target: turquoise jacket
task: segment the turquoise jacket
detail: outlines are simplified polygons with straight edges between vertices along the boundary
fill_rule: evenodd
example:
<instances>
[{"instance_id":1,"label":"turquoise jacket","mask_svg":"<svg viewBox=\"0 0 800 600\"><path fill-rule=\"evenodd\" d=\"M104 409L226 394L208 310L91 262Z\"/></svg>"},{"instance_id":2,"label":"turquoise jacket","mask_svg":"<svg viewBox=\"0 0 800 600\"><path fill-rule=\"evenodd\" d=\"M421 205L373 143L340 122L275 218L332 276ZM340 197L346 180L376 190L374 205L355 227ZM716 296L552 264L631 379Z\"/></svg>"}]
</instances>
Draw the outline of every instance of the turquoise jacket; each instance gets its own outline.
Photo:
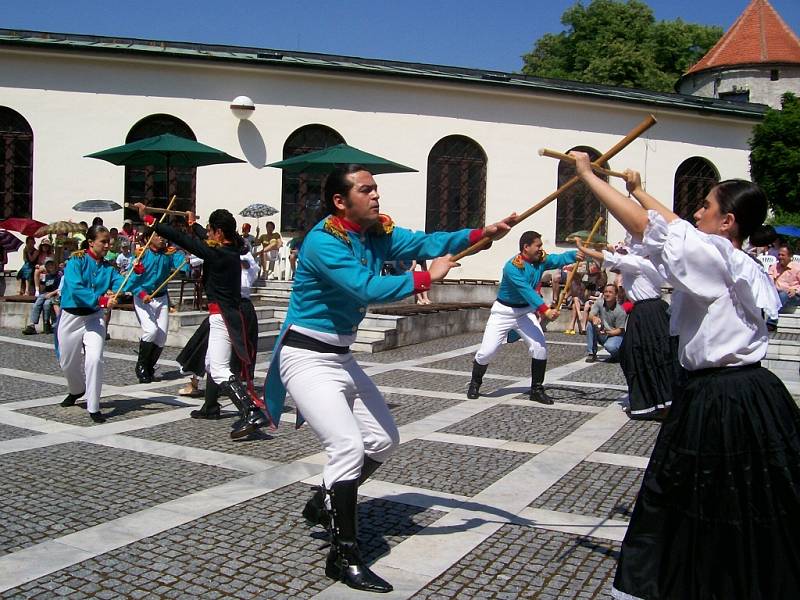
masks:
<instances>
[{"instance_id":1,"label":"turquoise jacket","mask_svg":"<svg viewBox=\"0 0 800 600\"><path fill-rule=\"evenodd\" d=\"M577 251L569 251L558 254L549 254L541 263L532 263L527 261L519 254L505 263L497 298L502 303L514 305L530 305L534 310L541 311L546 310L547 306L541 296L536 290L544 271L556 269L576 262Z\"/></svg>"},{"instance_id":2,"label":"turquoise jacket","mask_svg":"<svg viewBox=\"0 0 800 600\"><path fill-rule=\"evenodd\" d=\"M181 271L187 274L191 271L188 263L183 264L185 256L171 248L157 253L149 248L144 253L140 262L141 267L134 267L134 272L130 277L124 291L132 294L141 296L151 294L156 289L170 276L172 272L180 267ZM159 295L167 294L166 286Z\"/></svg>"},{"instance_id":3,"label":"turquoise jacket","mask_svg":"<svg viewBox=\"0 0 800 600\"><path fill-rule=\"evenodd\" d=\"M123 277L110 262L96 259L90 251L78 251L68 259L64 270L63 285L61 293L61 307L66 310L73 309L99 309L105 305L105 301L100 302L108 290L116 290L122 283Z\"/></svg>"},{"instance_id":4,"label":"turquoise jacket","mask_svg":"<svg viewBox=\"0 0 800 600\"><path fill-rule=\"evenodd\" d=\"M286 320L275 348L265 383L265 400L270 420L277 427L282 413L286 391L280 379L279 365L282 335L293 324L316 331L344 335L353 335L364 318L369 304L386 303L400 300L416 292L430 289L430 275L426 272L405 273L401 275L380 275L385 261L428 259L459 252L481 238L482 230L462 230L455 232L439 232L428 234L394 226L389 218L382 214L380 223L368 232L359 232L344 220L329 216L314 227L303 240ZM298 415L298 427L303 419Z\"/></svg>"}]
</instances>

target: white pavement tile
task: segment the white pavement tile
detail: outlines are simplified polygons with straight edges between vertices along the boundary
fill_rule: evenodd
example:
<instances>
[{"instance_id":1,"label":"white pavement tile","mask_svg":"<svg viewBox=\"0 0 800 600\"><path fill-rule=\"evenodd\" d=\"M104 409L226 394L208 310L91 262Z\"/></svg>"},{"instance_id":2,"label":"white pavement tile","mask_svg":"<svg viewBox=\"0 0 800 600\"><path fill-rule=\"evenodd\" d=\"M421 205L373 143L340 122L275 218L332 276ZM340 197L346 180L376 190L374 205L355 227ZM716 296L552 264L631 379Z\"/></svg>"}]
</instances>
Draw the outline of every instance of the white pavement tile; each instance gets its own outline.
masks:
<instances>
[{"instance_id":1,"label":"white pavement tile","mask_svg":"<svg viewBox=\"0 0 800 600\"><path fill-rule=\"evenodd\" d=\"M594 452L586 458L586 461L605 464L640 468L645 469L649 462L649 458L645 457L626 455L598 452Z\"/></svg>"},{"instance_id":2,"label":"white pavement tile","mask_svg":"<svg viewBox=\"0 0 800 600\"><path fill-rule=\"evenodd\" d=\"M0 557L0 592L16 587L44 576L48 574L93 557L93 554L54 540L50 540L22 550Z\"/></svg>"},{"instance_id":3,"label":"white pavement tile","mask_svg":"<svg viewBox=\"0 0 800 600\"><path fill-rule=\"evenodd\" d=\"M628 523L626 521L580 515L576 514L552 511L536 508L526 508L520 512L520 516L534 527L585 536L596 537L616 541L622 541L627 530Z\"/></svg>"}]
</instances>

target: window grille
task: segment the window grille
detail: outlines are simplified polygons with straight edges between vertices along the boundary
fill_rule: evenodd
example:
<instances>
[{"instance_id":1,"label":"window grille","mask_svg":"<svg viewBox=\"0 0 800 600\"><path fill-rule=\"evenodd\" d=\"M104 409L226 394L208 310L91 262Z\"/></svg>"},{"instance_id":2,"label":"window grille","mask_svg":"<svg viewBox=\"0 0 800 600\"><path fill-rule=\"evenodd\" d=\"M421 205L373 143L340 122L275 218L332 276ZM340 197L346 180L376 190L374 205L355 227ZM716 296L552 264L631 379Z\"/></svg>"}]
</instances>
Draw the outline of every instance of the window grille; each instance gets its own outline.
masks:
<instances>
[{"instance_id":1,"label":"window grille","mask_svg":"<svg viewBox=\"0 0 800 600\"><path fill-rule=\"evenodd\" d=\"M426 203L426 232L445 231L453 231L466 228L479 228L484 226L485 220L487 157L484 151L475 141L461 135L454 135L443 138L432 149L428 158L428 173Z\"/></svg>"},{"instance_id":2,"label":"window grille","mask_svg":"<svg viewBox=\"0 0 800 600\"><path fill-rule=\"evenodd\" d=\"M0 171L0 219L14 217L31 218L33 201L32 187L33 157L33 131L23 116L9 108L0 106L0 153L2 153L2 167Z\"/></svg>"},{"instance_id":3,"label":"window grille","mask_svg":"<svg viewBox=\"0 0 800 600\"><path fill-rule=\"evenodd\" d=\"M607 228L606 208L596 198L583 182L579 182L558 196L556 211L556 234L555 238L557 243L568 243L566 239L572 233L583 230L590 231L598 217L605 218L598 232L606 236ZM577 174L573 163L563 160L559 161L557 183L559 188ZM588 153L592 161L596 161L601 155L598 151L590 147L579 146L568 150ZM608 181L608 176L599 175L603 180ZM603 163L603 167L608 168L608 163Z\"/></svg>"}]
</instances>

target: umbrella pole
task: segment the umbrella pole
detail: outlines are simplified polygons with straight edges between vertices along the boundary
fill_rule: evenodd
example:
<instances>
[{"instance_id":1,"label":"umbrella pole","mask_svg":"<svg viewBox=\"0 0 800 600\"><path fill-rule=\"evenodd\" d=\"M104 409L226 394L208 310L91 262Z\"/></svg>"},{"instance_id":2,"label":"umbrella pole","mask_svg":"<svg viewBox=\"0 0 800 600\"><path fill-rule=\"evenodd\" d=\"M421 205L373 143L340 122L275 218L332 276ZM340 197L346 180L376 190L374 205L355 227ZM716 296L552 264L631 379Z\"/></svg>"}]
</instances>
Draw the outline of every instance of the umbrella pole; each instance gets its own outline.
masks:
<instances>
[{"instance_id":1,"label":"umbrella pole","mask_svg":"<svg viewBox=\"0 0 800 600\"><path fill-rule=\"evenodd\" d=\"M657 122L653 115L649 115L613 147L593 162L593 166L600 166L615 156L650 128ZM576 176L566 182L555 191L519 215L514 223L516 225L547 205L581 180ZM484 237L473 245L453 256L452 260L456 262L467 256L485 248L492 242L490 238Z\"/></svg>"},{"instance_id":2,"label":"umbrella pole","mask_svg":"<svg viewBox=\"0 0 800 600\"><path fill-rule=\"evenodd\" d=\"M575 274L577 270L578 263L576 262L569 274L566 282L560 293L556 307L558 311L566 298L566 294L570 288ZM600 226L604 220L603 217L598 217L592 229L587 238L587 243L591 243L592 239L597 232Z\"/></svg>"},{"instance_id":3,"label":"umbrella pole","mask_svg":"<svg viewBox=\"0 0 800 600\"><path fill-rule=\"evenodd\" d=\"M146 244L142 246L139 252L135 258L121 284L112 297L112 301L115 301L127 283L133 271L135 266L141 262L141 258L151 243L154 236L156 235L154 231L150 236ZM168 211L172 206L176 199L176 194L171 199L167 208ZM160 218L159 223L161 223L167 215L166 211Z\"/></svg>"}]
</instances>

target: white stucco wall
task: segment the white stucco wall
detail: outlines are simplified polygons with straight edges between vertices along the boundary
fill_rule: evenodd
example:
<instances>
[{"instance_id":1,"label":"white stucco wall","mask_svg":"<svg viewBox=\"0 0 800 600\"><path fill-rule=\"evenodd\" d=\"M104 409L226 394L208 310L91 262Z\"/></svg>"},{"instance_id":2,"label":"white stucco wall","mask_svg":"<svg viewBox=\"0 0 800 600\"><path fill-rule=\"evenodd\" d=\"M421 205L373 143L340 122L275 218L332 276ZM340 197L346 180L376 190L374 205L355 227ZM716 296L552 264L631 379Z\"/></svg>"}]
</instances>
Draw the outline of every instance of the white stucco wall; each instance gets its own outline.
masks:
<instances>
[{"instance_id":1,"label":"white stucco wall","mask_svg":"<svg viewBox=\"0 0 800 600\"><path fill-rule=\"evenodd\" d=\"M540 146L564 151L579 144L606 151L650 112L649 107L456 85L431 84L396 78L356 78L352 76L205 63L99 57L86 54L48 54L5 49L0 54L0 103L21 113L34 131L34 218L43 221L87 218L69 209L76 201L105 197L123 203L124 169L102 161L82 158L85 154L123 143L129 130L140 118L164 112L184 120L202 142L249 160L248 164L200 167L197 178L197 210L201 216L220 206L235 213L254 201L280 206L281 171L262 165L280 159L285 139L300 126L319 123L336 129L349 144L419 169L420 173L377 176L383 209L402 226L424 229L427 155L434 144L446 135L465 134L481 145L488 156L486 222L490 222L534 204L556 188L557 161L537 156ZM650 192L671 204L675 168L688 157L701 156L713 162L722 177L749 177L747 141L754 121L699 115L691 111L655 111L660 123L611 161L611 169L640 169ZM466 259L454 277L497 279L503 261L515 252L519 232L530 228L542 232L547 249L554 250L556 202L552 203L488 251ZM257 105L251 121L239 122L228 108L231 98L247 94ZM121 226L122 212L105 214L107 225ZM610 223L611 240L624 237L620 225Z\"/></svg>"},{"instance_id":2,"label":"white stucco wall","mask_svg":"<svg viewBox=\"0 0 800 600\"><path fill-rule=\"evenodd\" d=\"M700 72L687 77L680 82L680 93L711 98L719 98L722 93L745 89L750 91L749 102L754 103L766 104L776 109L781 109L781 96L788 91L800 96L800 65L775 65L773 66L717 69ZM779 80L771 81L771 69L777 69L779 73Z\"/></svg>"}]
</instances>

